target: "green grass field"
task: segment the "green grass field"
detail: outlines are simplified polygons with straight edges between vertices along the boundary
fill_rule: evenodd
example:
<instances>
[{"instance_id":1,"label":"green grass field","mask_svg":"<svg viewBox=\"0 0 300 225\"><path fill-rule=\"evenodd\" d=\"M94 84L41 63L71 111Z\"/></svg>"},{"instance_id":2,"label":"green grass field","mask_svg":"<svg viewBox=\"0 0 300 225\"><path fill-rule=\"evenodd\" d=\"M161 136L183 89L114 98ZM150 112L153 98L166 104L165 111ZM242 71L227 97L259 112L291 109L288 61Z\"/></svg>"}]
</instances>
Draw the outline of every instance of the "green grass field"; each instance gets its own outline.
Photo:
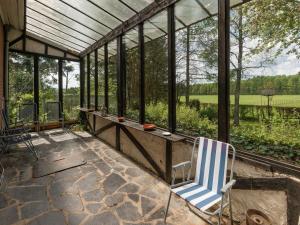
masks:
<instances>
[{"instance_id":1,"label":"green grass field","mask_svg":"<svg viewBox=\"0 0 300 225\"><path fill-rule=\"evenodd\" d=\"M271 105L273 106L288 107L300 107L300 95L276 95L269 99L271 99ZM243 105L259 105L259 106L263 105L267 105L267 97L259 95L241 95L240 98L240 104ZM192 95L191 94L190 99L196 99L200 100L201 103L212 103L216 104L217 102L217 95ZM230 97L231 100L231 104L235 103L234 102L234 97L232 94ZM185 102L185 97L181 95L181 101Z\"/></svg>"}]
</instances>

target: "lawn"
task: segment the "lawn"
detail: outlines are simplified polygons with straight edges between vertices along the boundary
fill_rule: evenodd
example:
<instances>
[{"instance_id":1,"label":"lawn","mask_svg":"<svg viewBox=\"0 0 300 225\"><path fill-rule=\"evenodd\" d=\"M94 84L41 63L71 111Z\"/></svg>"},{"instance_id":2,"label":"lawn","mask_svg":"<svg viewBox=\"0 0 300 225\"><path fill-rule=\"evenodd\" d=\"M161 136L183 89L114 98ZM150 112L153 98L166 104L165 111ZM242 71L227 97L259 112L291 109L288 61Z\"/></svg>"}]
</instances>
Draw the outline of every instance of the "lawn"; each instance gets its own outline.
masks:
<instances>
[{"instance_id":1,"label":"lawn","mask_svg":"<svg viewBox=\"0 0 300 225\"><path fill-rule=\"evenodd\" d=\"M276 95L272 97L271 98L271 102L270 100L272 106L291 107L300 107L300 95ZM243 105L267 105L267 97L260 95L241 95L240 98L240 104ZM211 103L216 104L217 102L217 95L192 95L191 94L190 99L196 99L200 100L201 103ZM234 97L232 94L230 97L231 100L231 104L235 103L234 102ZM185 101L185 97L181 95L181 101Z\"/></svg>"}]
</instances>

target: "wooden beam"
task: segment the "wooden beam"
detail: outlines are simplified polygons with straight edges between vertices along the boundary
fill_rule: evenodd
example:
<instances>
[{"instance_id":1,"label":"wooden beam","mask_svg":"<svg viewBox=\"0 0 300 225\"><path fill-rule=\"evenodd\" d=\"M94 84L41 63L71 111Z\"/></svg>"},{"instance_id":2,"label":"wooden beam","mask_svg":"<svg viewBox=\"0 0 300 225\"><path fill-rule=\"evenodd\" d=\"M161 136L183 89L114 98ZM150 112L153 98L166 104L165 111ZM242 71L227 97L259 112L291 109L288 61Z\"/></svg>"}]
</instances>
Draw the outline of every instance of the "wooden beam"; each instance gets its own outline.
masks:
<instances>
[{"instance_id":1,"label":"wooden beam","mask_svg":"<svg viewBox=\"0 0 300 225\"><path fill-rule=\"evenodd\" d=\"M132 142L135 146L145 158L158 174L161 178L164 178L164 174L161 170L160 168L145 149L139 142L129 131L126 127L122 126L121 127L122 130Z\"/></svg>"}]
</instances>

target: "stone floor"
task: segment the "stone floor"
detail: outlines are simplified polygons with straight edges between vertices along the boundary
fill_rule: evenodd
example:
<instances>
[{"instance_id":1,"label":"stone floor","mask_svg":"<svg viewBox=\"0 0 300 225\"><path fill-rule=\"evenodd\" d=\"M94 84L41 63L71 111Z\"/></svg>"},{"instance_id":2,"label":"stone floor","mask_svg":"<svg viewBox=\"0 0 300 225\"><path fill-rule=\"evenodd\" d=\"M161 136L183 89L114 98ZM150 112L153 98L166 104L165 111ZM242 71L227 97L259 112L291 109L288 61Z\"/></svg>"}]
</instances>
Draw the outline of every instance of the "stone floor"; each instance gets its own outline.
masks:
<instances>
[{"instance_id":1,"label":"stone floor","mask_svg":"<svg viewBox=\"0 0 300 225\"><path fill-rule=\"evenodd\" d=\"M7 169L5 174L7 183L5 192L0 193L0 225L6 225L10 224L21 225L27 224L34 225L61 225L65 224L74 225L132 225L136 224L145 225L154 225L163 224L164 210L168 195L168 188L166 184L146 171L142 169L122 155L100 141L84 132L71 133L67 134L63 133L58 130L54 130L34 135L34 143L41 156L40 160L48 161L72 154L81 154L83 158L87 160L87 164L85 165L37 179L32 179L32 166L35 161L31 154L22 145L11 149L10 153L1 156L1 161ZM197 225L206 224L189 210L181 199L176 197L172 199L168 224L188 225L193 224Z\"/></svg>"}]
</instances>

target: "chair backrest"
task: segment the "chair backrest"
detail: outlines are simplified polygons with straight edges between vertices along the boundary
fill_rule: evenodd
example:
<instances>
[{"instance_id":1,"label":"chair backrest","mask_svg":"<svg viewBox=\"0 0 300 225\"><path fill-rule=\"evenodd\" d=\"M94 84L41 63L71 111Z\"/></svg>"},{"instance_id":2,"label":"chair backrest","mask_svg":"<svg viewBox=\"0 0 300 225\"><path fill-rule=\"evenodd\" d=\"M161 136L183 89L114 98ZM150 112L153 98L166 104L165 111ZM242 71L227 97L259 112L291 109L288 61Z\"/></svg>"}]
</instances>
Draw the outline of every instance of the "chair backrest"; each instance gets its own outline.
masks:
<instances>
[{"instance_id":1,"label":"chair backrest","mask_svg":"<svg viewBox=\"0 0 300 225\"><path fill-rule=\"evenodd\" d=\"M60 102L46 102L46 105L45 112L47 115L47 120L50 121L55 121L60 120L60 112L61 108L60 106Z\"/></svg>"},{"instance_id":2,"label":"chair backrest","mask_svg":"<svg viewBox=\"0 0 300 225\"><path fill-rule=\"evenodd\" d=\"M35 103L25 103L20 105L19 106L19 110L18 119L28 123L29 122L34 122L36 120L37 116L37 107Z\"/></svg>"},{"instance_id":3,"label":"chair backrest","mask_svg":"<svg viewBox=\"0 0 300 225\"><path fill-rule=\"evenodd\" d=\"M232 145L203 137L199 137L199 148L196 167L195 182L206 188L215 192L220 193L226 181L227 166L229 147ZM233 168L233 163L232 166ZM232 174L231 177L232 179Z\"/></svg>"}]
</instances>

